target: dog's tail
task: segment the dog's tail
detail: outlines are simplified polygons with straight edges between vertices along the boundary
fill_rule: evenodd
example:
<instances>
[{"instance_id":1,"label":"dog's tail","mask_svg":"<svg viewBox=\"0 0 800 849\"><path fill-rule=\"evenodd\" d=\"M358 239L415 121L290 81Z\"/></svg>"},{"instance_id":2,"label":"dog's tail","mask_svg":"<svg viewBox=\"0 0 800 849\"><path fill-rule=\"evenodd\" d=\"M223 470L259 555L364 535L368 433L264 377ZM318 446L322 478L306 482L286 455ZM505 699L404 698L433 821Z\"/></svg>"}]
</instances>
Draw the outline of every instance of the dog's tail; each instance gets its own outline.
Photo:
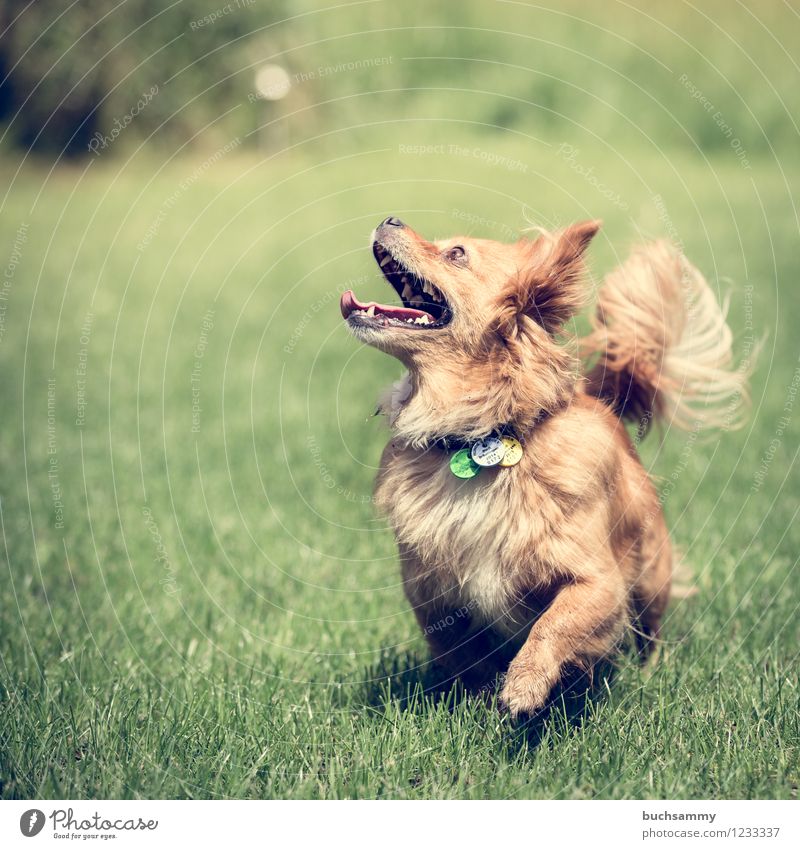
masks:
<instances>
[{"instance_id":1,"label":"dog's tail","mask_svg":"<svg viewBox=\"0 0 800 849\"><path fill-rule=\"evenodd\" d=\"M742 413L747 403L747 382L751 364L746 360L736 369L732 368L732 333L725 320L726 308L721 308L704 276L674 247L663 240L639 247L623 264L608 274L599 290L597 311L592 320L593 331L581 341L584 357L600 356L587 375L589 393L608 402L620 417L636 422L642 436L656 417L688 430L712 426L732 428L742 423Z\"/></svg>"}]
</instances>

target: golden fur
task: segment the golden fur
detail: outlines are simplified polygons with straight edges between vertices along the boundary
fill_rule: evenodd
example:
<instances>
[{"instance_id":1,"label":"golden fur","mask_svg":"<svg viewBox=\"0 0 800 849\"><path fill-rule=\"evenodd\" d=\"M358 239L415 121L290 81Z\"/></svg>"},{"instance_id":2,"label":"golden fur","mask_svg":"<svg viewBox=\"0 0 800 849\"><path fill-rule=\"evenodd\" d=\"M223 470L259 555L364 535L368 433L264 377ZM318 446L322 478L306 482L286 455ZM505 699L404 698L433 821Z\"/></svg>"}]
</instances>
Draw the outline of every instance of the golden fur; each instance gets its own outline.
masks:
<instances>
[{"instance_id":1,"label":"golden fur","mask_svg":"<svg viewBox=\"0 0 800 849\"><path fill-rule=\"evenodd\" d=\"M676 250L662 243L645 246L605 279L591 336L582 341L583 355L596 361L585 379L579 361L562 339L564 325L584 304L583 254L601 224L590 221L508 245L485 240L460 238L430 243L394 218L375 230L374 240L413 274L433 283L452 309L451 323L436 329L410 329L347 317L355 336L401 360L409 373L383 400L393 435L384 451L376 485L377 504L395 531L401 557L405 590L437 663L470 686L480 687L505 672L499 701L513 716L538 710L568 668L588 669L613 652L632 621L647 638L655 638L669 597L672 559L669 538L656 493L620 419L633 417L645 431L654 415L683 426L721 422L720 407L730 410L744 397L743 374L730 372L730 331L706 281ZM510 427L524 444L523 460L512 468L486 468L474 479L460 480L449 471L450 453L435 443L442 438L476 439L501 426Z\"/></svg>"}]
</instances>

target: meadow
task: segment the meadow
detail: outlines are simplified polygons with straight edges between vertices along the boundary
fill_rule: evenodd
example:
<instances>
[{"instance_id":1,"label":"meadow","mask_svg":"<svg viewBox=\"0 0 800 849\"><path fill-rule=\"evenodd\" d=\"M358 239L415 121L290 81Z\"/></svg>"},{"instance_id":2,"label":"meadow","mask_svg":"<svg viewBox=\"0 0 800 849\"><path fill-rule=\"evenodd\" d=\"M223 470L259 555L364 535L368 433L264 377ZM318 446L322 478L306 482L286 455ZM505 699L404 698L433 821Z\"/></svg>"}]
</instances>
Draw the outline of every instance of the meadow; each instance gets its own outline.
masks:
<instances>
[{"instance_id":1,"label":"meadow","mask_svg":"<svg viewBox=\"0 0 800 849\"><path fill-rule=\"evenodd\" d=\"M345 160L223 161L181 194L144 250L136 248L193 163L172 164L140 188L140 174L100 168L61 170L45 181L41 169L24 167L5 208L4 233L26 226L9 297L3 343L2 530L7 577L2 584L2 775L4 796L602 797L793 796L797 786L797 416L784 410L797 388L796 260L782 174L766 167L758 174L758 203L753 203L753 180L735 163L715 167L716 181L690 157L669 162L692 188L690 204L670 179L658 192L690 255L729 293L739 353L749 334L769 334L754 377L752 418L742 431L699 437L671 431L644 444L648 465L669 489L665 507L675 539L693 565L698 594L671 607L661 661L645 671L624 654L613 682L573 718L566 703L537 731L514 729L484 702L425 695L425 645L401 592L392 536L374 516L370 486L386 431L373 414L375 396L399 367L349 338L338 314L338 291L351 285L368 297L385 296L367 245L368 230L386 213L396 213L425 233L518 229L523 202L534 217L561 220L601 210L607 223L591 258L595 278L618 259L633 237L627 210L609 208L568 164L540 185L551 193L536 210L519 191L519 173L497 167L468 198L484 225L465 223L463 161L440 157L444 170L415 177L419 156L392 178L395 151L376 151ZM663 163L641 156L635 181L610 157L601 164L630 209L644 208L642 228L658 235L661 213L645 186L657 185ZM501 149L512 160L535 162L536 154L519 145Z\"/></svg>"},{"instance_id":2,"label":"meadow","mask_svg":"<svg viewBox=\"0 0 800 849\"><path fill-rule=\"evenodd\" d=\"M660 135L661 101L644 88L653 55L612 73L613 48L599 38L591 92L579 95L574 115L560 102L561 123L540 130L534 120L505 126L501 105L546 96L522 91L523 68L460 77L457 91L434 86L411 105L373 95L324 131L290 121L282 145L259 148L223 134L204 150L165 152L125 136L103 155L53 164L4 149L0 166L3 277L0 281L0 561L0 796L14 798L795 798L800 781L798 623L800 373L796 143L772 149L768 139L789 138L792 126L778 123L789 63L763 40L765 121L746 111L762 91L745 72L723 101L695 48L669 54L669 82L656 80L673 133ZM487 700L431 691L426 647L400 585L394 541L371 503L372 482L387 430L374 411L380 389L400 374L399 364L351 339L339 315L338 294L350 287L363 299L388 297L367 243L371 228L393 213L430 238L460 232L508 241L526 227L600 217L605 225L589 253L593 286L641 238L667 236L680 244L728 302L738 359L753 360L751 414L742 430L697 435L668 429L650 434L641 451L660 488L672 536L690 565L695 595L672 602L658 661L644 669L625 651L587 701L568 693L536 724L514 726ZM725 128L738 120L751 126L737 149ZM596 118L580 120L582 97L598 104ZM715 121L686 81L723 114ZM574 50L588 52L597 33L588 33ZM470 113L494 103L494 120ZM639 90L631 106L618 89Z\"/></svg>"}]
</instances>

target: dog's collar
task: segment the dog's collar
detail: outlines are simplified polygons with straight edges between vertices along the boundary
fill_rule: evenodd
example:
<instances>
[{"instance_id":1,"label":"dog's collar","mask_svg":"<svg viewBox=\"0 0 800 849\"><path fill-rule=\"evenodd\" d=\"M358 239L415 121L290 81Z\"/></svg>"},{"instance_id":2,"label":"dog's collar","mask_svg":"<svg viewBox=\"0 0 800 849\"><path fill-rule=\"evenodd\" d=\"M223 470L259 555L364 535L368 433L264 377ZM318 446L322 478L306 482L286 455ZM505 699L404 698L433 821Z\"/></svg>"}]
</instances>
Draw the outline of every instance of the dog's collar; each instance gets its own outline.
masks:
<instances>
[{"instance_id":1,"label":"dog's collar","mask_svg":"<svg viewBox=\"0 0 800 849\"><path fill-rule=\"evenodd\" d=\"M430 443L431 447L440 449L445 452L455 452L464 449L470 449L477 442L488 437L493 436L499 437L508 436L512 437L521 442L520 438L513 427L509 425L503 425L493 429L482 437L468 440L456 435L450 435L442 437Z\"/></svg>"},{"instance_id":2,"label":"dog's collar","mask_svg":"<svg viewBox=\"0 0 800 849\"><path fill-rule=\"evenodd\" d=\"M471 447L478 439L468 440L456 435L447 435L430 442L431 447L438 448L446 452L452 452ZM512 424L503 424L486 433L483 438L487 436L496 436L501 437L508 436L516 439L524 446L526 440ZM542 410L533 421L532 426L537 427L550 416L550 411Z\"/></svg>"},{"instance_id":3,"label":"dog's collar","mask_svg":"<svg viewBox=\"0 0 800 849\"><path fill-rule=\"evenodd\" d=\"M444 436L432 442L431 446L450 454L449 469L457 478L468 479L475 477L484 467L496 467L509 468L517 465L524 455L524 442L513 425L502 425L492 430L489 434L477 439L467 440L459 436ZM536 420L537 425L548 415L544 411Z\"/></svg>"}]
</instances>

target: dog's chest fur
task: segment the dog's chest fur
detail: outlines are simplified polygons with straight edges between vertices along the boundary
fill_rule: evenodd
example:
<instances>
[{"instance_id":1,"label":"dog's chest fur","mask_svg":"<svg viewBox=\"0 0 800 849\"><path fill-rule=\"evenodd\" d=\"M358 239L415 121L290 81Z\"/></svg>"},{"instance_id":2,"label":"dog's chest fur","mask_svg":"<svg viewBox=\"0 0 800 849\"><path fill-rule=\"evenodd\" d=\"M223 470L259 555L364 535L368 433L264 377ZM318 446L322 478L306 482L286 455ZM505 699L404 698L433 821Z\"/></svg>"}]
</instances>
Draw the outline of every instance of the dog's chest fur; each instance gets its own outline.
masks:
<instances>
[{"instance_id":1,"label":"dog's chest fur","mask_svg":"<svg viewBox=\"0 0 800 849\"><path fill-rule=\"evenodd\" d=\"M530 587L520 584L523 573L528 581L537 564L543 585L549 578L550 543L548 539L561 515L557 505L530 473L529 463L506 469L497 467L482 470L477 477L463 481L449 471L450 454L435 448L422 452L390 445L386 449L376 487L376 500L393 528L404 555L407 591L413 604L433 604L443 611L468 609L471 619L491 624L503 631L516 631L536 614L525 600Z\"/></svg>"}]
</instances>

